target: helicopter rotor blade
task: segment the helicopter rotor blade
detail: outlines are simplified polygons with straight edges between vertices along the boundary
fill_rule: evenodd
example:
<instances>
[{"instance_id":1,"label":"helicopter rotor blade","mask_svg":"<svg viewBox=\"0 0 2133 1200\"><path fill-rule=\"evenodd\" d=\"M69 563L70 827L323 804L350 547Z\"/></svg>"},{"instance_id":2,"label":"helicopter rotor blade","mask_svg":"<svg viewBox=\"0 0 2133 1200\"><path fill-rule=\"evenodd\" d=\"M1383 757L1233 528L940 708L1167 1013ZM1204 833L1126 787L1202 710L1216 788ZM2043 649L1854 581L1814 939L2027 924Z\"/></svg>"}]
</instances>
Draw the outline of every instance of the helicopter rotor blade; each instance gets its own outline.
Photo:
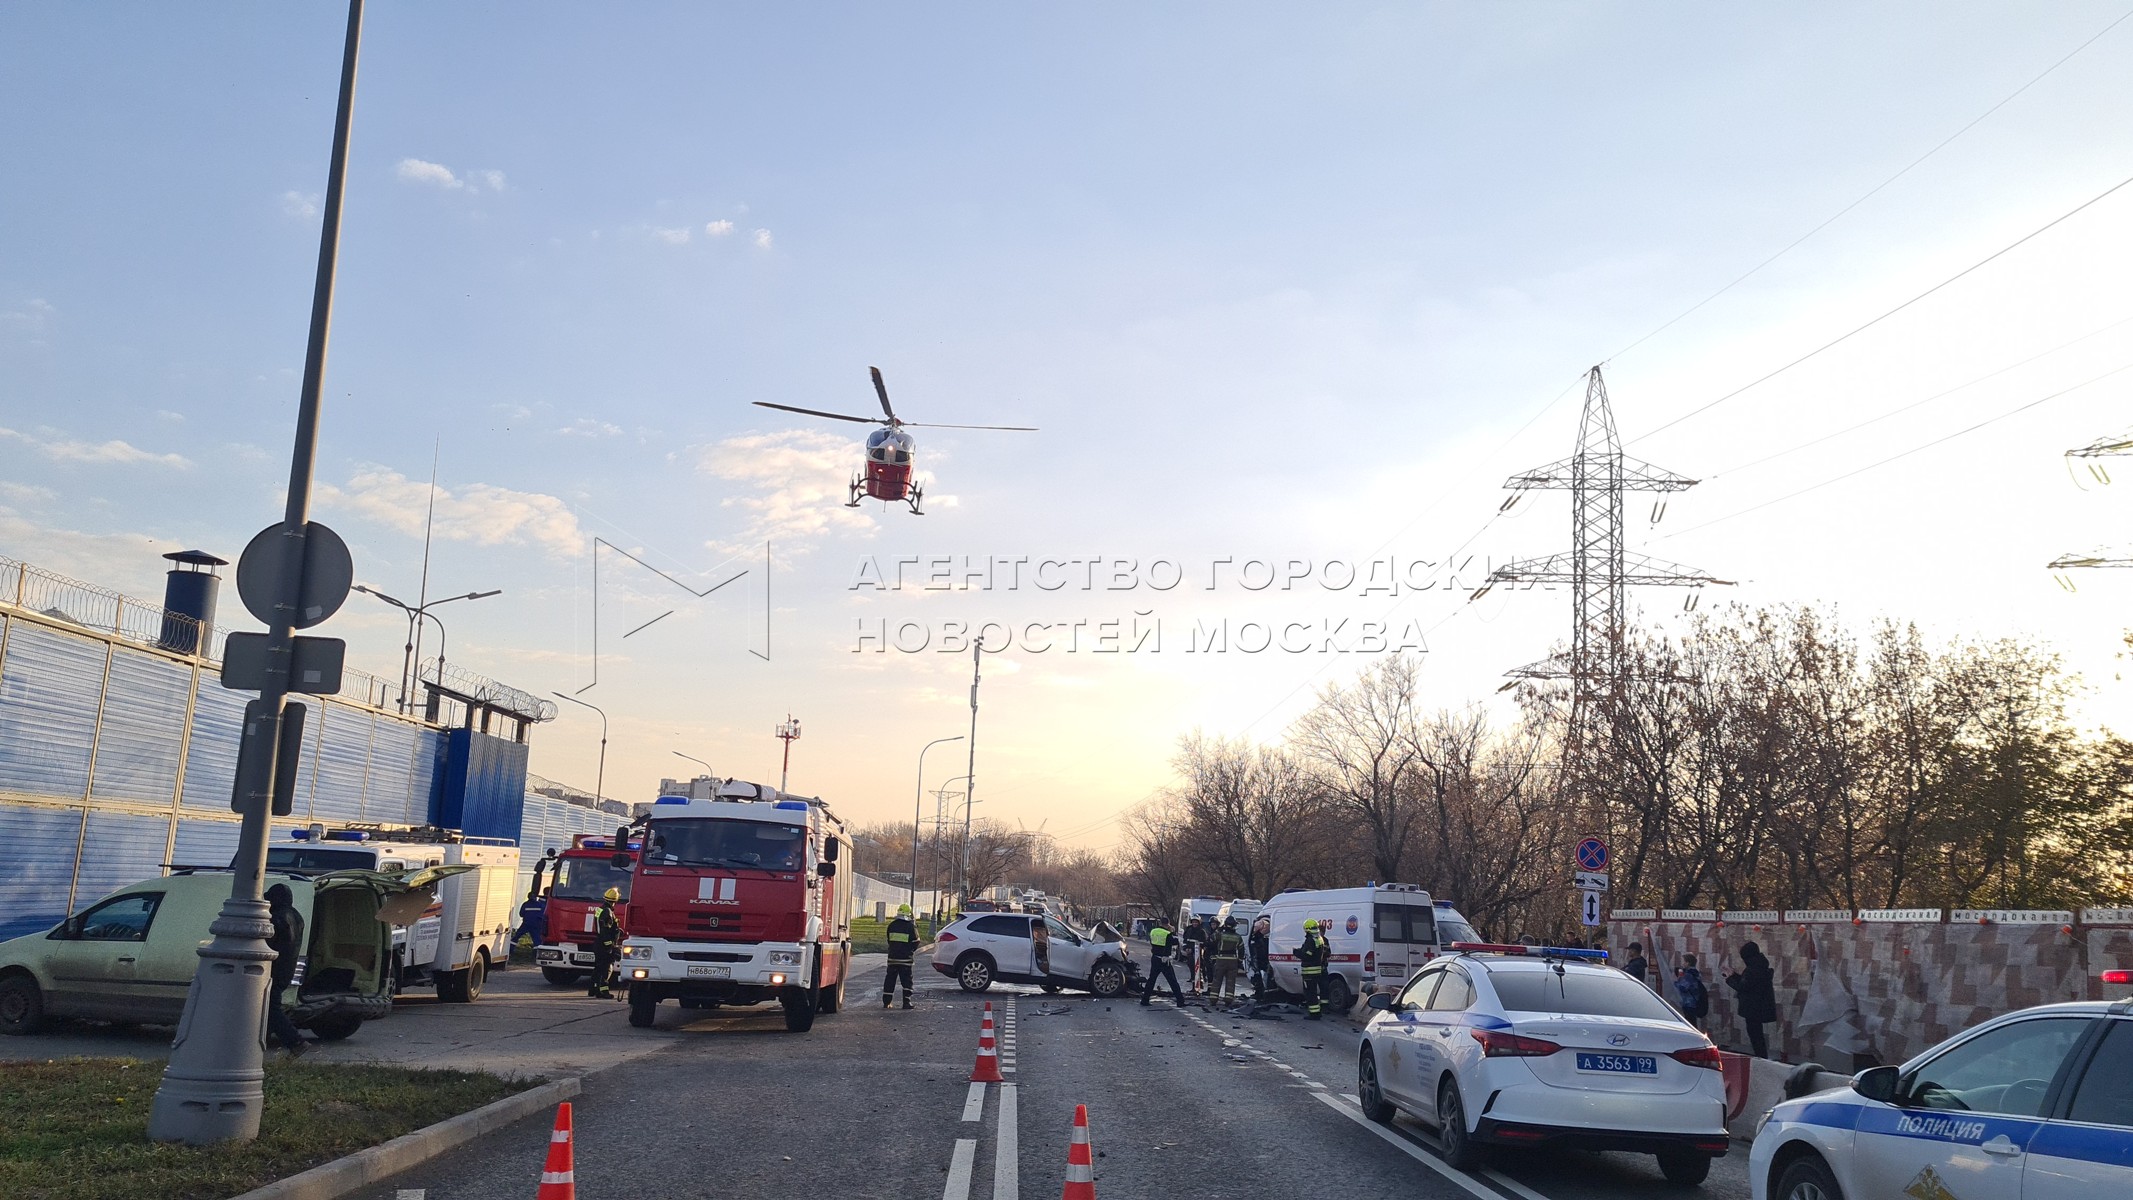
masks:
<instances>
[{"instance_id":1,"label":"helicopter rotor blade","mask_svg":"<svg viewBox=\"0 0 2133 1200\"><path fill-rule=\"evenodd\" d=\"M878 418L840 414L768 402L756 401L755 405L778 410L858 423L887 424Z\"/></svg>"},{"instance_id":2,"label":"helicopter rotor blade","mask_svg":"<svg viewBox=\"0 0 2133 1200\"><path fill-rule=\"evenodd\" d=\"M976 430L1035 432L1040 431L1035 427L1019 427L957 424L901 422L905 427L930 428L943 428Z\"/></svg>"},{"instance_id":3,"label":"helicopter rotor blade","mask_svg":"<svg viewBox=\"0 0 2133 1200\"><path fill-rule=\"evenodd\" d=\"M882 375L878 368L870 366L870 372L874 388L877 392L882 407L890 423L900 423L893 412Z\"/></svg>"}]
</instances>

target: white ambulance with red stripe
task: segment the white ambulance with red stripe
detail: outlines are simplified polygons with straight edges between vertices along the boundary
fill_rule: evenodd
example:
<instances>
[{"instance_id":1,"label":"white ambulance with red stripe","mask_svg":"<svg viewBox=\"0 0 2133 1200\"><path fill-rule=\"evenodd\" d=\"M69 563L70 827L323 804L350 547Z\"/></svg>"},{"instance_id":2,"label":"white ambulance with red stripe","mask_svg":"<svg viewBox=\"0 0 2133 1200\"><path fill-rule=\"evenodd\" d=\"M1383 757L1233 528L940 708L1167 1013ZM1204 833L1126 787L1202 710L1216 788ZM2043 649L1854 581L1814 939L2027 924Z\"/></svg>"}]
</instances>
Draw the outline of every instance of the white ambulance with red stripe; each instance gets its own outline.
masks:
<instances>
[{"instance_id":1,"label":"white ambulance with red stripe","mask_svg":"<svg viewBox=\"0 0 2133 1200\"><path fill-rule=\"evenodd\" d=\"M1305 919L1316 919L1330 950L1324 1003L1335 1012L1347 1011L1358 997L1380 988L1398 989L1412 974L1454 942L1481 940L1469 922L1448 901L1434 901L1428 892L1413 884L1376 884L1360 887L1316 890L1290 889L1266 901L1257 917L1269 920L1269 959L1276 988L1300 997L1304 988L1296 951L1303 941Z\"/></svg>"}]
</instances>

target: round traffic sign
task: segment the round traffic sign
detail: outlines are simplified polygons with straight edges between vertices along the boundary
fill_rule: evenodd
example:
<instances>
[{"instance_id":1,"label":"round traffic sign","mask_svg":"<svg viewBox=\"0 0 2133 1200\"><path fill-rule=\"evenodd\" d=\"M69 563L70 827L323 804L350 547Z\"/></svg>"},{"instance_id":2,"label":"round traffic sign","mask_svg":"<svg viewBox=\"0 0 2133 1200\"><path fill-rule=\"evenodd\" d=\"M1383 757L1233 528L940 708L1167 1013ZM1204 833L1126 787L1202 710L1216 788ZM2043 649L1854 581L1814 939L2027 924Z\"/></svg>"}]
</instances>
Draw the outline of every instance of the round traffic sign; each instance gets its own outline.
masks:
<instances>
[{"instance_id":1,"label":"round traffic sign","mask_svg":"<svg viewBox=\"0 0 2133 1200\"><path fill-rule=\"evenodd\" d=\"M353 556L342 537L320 522L308 522L305 531L300 592L293 623L298 630L318 625L336 613L349 594L353 583ZM286 562L293 539L286 537L284 524L276 522L254 536L239 559L236 574L237 589L244 606L257 619L271 627L285 591L285 576L294 564Z\"/></svg>"},{"instance_id":2,"label":"round traffic sign","mask_svg":"<svg viewBox=\"0 0 2133 1200\"><path fill-rule=\"evenodd\" d=\"M1587 837L1578 843L1575 853L1576 862L1579 868L1588 871L1600 872L1608 870L1609 854L1607 843L1596 837Z\"/></svg>"}]
</instances>

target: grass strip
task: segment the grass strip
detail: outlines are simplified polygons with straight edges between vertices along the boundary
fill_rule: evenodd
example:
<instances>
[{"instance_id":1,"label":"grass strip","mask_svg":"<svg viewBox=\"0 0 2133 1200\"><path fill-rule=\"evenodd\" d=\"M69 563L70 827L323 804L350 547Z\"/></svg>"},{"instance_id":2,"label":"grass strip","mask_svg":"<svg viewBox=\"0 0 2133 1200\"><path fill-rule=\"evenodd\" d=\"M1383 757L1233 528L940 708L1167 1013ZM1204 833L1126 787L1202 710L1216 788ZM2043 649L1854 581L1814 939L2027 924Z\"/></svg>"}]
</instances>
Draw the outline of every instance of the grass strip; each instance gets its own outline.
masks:
<instances>
[{"instance_id":1,"label":"grass strip","mask_svg":"<svg viewBox=\"0 0 2133 1200\"><path fill-rule=\"evenodd\" d=\"M279 1061L266 1065L265 1108L260 1135L254 1142L200 1148L152 1143L147 1138L147 1119L164 1064L133 1059L72 1059L0 1063L0 1196L15 1200L110 1200L148 1196L163 1200L214 1200L243 1192L499 1100L541 1082L459 1071Z\"/></svg>"}]
</instances>

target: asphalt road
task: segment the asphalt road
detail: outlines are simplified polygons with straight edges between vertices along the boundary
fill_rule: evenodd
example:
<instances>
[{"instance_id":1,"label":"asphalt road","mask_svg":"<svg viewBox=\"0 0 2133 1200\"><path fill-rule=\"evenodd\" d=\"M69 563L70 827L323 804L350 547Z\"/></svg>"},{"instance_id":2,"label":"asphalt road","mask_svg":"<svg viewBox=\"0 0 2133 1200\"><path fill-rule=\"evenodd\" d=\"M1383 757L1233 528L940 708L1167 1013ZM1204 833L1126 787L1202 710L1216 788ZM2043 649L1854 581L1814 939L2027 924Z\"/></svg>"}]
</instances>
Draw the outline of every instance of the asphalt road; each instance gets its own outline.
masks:
<instances>
[{"instance_id":1,"label":"asphalt road","mask_svg":"<svg viewBox=\"0 0 2133 1200\"><path fill-rule=\"evenodd\" d=\"M658 1028L630 1032L661 1043L656 1051L589 1076L575 1107L577 1188L581 1197L725 1197L752 1194L975 1200L1057 1196L1062 1186L1074 1105L1089 1106L1099 1196L1181 1200L1357 1194L1445 1200L1623 1200L1660 1193L1746 1200L1745 1146L1737 1146L1698 1192L1669 1189L1647 1156L1529 1152L1476 1176L1452 1171L1436 1157L1428 1131L1404 1118L1390 1131L1364 1123L1351 1098L1357 1032L1350 1022L1249 1019L1222 1013L998 986L984 997L962 994L921 959L919 1006L910 1012L879 1007L877 970L855 977L850 1006L804 1035L787 1034L775 1007L698 1013L663 1005ZM521 1200L532 1193L548 1149L550 1116L521 1122L359 1195L382 1200ZM993 1001L1008 1084L988 1086L974 1103L969 1082L984 999Z\"/></svg>"}]
</instances>

